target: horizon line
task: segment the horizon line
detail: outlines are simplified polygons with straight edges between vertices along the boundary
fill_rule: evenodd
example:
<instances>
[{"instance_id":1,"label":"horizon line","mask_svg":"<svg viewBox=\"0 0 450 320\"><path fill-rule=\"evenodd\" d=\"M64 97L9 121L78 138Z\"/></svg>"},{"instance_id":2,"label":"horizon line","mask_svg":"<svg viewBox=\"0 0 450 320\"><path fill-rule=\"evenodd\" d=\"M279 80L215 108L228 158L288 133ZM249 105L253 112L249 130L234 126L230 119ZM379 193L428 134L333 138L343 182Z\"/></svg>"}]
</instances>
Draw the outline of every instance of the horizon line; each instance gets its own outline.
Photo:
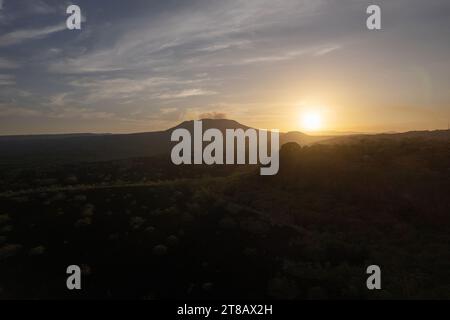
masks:
<instances>
[{"instance_id":1,"label":"horizon line","mask_svg":"<svg viewBox=\"0 0 450 320\"><path fill-rule=\"evenodd\" d=\"M125 132L121 133L107 132L66 132L44 133L34 133L12 134L0 134L0 137L7 137L48 136L65 136L88 135L129 135L140 134L169 131L184 123L209 120L216 121L232 121L246 127L258 130L262 130L262 128L256 128L245 125L238 121L233 119L223 118L224 119L202 118L204 119L193 120L184 120L169 128L152 131ZM400 134L414 132L423 132L446 131L450 131L450 127L446 129L430 129L418 130L396 131L363 132L361 132L330 130L313 132L296 130L292 131L279 131L283 134L294 133L299 133L314 137L327 136L331 135L334 136L343 136L366 135L396 134ZM264 129L269 131L269 129Z\"/></svg>"}]
</instances>

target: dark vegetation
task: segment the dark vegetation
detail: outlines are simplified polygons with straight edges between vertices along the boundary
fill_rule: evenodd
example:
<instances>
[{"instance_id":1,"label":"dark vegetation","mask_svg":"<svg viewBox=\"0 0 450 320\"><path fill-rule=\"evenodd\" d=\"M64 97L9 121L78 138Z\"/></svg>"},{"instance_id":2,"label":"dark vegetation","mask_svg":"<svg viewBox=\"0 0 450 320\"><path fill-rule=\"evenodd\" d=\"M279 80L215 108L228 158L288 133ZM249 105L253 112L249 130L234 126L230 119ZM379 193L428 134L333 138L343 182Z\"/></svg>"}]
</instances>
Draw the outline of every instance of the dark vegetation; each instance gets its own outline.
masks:
<instances>
[{"instance_id":1,"label":"dark vegetation","mask_svg":"<svg viewBox=\"0 0 450 320\"><path fill-rule=\"evenodd\" d=\"M294 299L357 298L366 299L389 298L450 298L450 140L415 137L400 139L381 138L357 139L351 143L304 146L288 143L282 147L280 173L273 177L261 177L256 167L208 167L198 166L174 167L165 156L101 162L62 164L54 163L23 166L5 165L0 171L0 298L131 298L135 299L196 298L261 298ZM72 264L83 266L82 291L72 293L66 289L66 267ZM365 269L372 264L382 266L382 291L367 291Z\"/></svg>"}]
</instances>

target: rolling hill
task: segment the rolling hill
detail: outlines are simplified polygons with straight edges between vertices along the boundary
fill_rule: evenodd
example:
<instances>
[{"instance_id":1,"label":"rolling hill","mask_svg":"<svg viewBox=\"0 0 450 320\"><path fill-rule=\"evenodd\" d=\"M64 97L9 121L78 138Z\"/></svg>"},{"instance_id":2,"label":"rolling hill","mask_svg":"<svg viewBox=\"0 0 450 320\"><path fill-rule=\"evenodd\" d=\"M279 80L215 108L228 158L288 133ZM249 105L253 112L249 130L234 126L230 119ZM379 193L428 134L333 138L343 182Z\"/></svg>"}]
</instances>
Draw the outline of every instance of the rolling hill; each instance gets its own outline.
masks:
<instances>
[{"instance_id":1,"label":"rolling hill","mask_svg":"<svg viewBox=\"0 0 450 320\"><path fill-rule=\"evenodd\" d=\"M165 131L161 131L127 134L72 134L50 135L0 136L0 164L37 163L69 163L99 161L105 161L153 156L168 153L171 147L170 136L172 131L179 128L184 128L193 133L193 121L186 121ZM241 129L246 130L250 128L233 120L203 119L203 130L217 128L223 132L227 129ZM302 145L313 143L330 137L314 137L298 132L280 133L280 143L296 142Z\"/></svg>"},{"instance_id":2,"label":"rolling hill","mask_svg":"<svg viewBox=\"0 0 450 320\"><path fill-rule=\"evenodd\" d=\"M185 121L174 127L164 131L147 132L128 134L72 134L48 135L0 136L0 165L21 164L43 165L57 163L68 163L105 161L156 156L169 153L171 148L170 136L172 131L179 128L184 128L193 133L193 121ZM337 137L329 136L313 136L298 132L280 133L280 145L293 142L303 146L317 143L326 144L344 144L356 142L361 140L418 138L425 139L450 139L450 130L440 131L420 131L394 134L360 135L341 136ZM203 130L217 128L223 132L227 129L241 129L246 130L251 128L234 120L220 119L203 119Z\"/></svg>"}]
</instances>

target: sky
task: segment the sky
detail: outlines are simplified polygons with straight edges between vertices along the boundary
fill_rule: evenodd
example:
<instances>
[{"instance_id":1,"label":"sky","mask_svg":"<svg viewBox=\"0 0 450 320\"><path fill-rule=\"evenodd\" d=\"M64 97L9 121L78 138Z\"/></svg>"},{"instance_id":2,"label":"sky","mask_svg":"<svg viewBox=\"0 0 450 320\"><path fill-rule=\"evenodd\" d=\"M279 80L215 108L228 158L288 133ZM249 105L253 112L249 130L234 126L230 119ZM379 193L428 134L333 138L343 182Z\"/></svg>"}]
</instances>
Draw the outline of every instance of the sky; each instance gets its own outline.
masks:
<instances>
[{"instance_id":1,"label":"sky","mask_svg":"<svg viewBox=\"0 0 450 320\"><path fill-rule=\"evenodd\" d=\"M214 0L79 0L74 2L62 0L0 0L0 134L24 134L98 132L118 133L152 131L170 128L182 121L203 118L229 118L250 126L285 131L305 131L304 115L321 123L317 132L377 132L446 129L450 116L450 0ZM66 26L66 9L71 3L80 6L83 18L81 30L68 30ZM381 7L381 30L368 30L366 26L366 9L372 3Z\"/></svg>"}]
</instances>

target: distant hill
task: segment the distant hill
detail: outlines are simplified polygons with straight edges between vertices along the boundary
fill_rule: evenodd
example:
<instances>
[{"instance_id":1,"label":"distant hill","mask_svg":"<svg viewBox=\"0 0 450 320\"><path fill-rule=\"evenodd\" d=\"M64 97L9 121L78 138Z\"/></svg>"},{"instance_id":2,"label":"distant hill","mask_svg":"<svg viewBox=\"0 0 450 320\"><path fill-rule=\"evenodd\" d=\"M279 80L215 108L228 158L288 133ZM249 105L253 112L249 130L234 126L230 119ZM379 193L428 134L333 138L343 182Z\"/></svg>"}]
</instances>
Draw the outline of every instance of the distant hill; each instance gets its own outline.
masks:
<instances>
[{"instance_id":1,"label":"distant hill","mask_svg":"<svg viewBox=\"0 0 450 320\"><path fill-rule=\"evenodd\" d=\"M0 164L22 163L39 164L66 163L100 161L104 161L143 157L149 157L170 152L171 147L170 136L172 131L179 128L184 128L193 133L193 121L186 121L165 131L160 131L129 134L77 134L43 135L0 136ZM241 129L246 130L250 128L234 120L220 119L203 119L203 130L217 128L223 132L227 129ZM280 133L280 143L291 142L296 142L302 145L317 141L317 137L312 137L299 132Z\"/></svg>"},{"instance_id":2,"label":"distant hill","mask_svg":"<svg viewBox=\"0 0 450 320\"><path fill-rule=\"evenodd\" d=\"M321 141L327 140L332 138L332 136L311 136L301 132L295 131L294 132L280 133L280 144L282 145L289 142L295 142L301 145L307 145ZM233 120L221 119L203 119L203 130L214 128L218 129L223 132L227 129L241 129L246 130L251 128ZM191 133L193 130L193 121L186 121L173 128L168 130L170 132L174 129L179 128L183 128L188 129Z\"/></svg>"},{"instance_id":3,"label":"distant hill","mask_svg":"<svg viewBox=\"0 0 450 320\"><path fill-rule=\"evenodd\" d=\"M150 132L146 133L124 134L70 135L18 136L0 137L0 164L18 163L39 163L44 162L48 164L55 163L67 163L91 161L103 161L151 156L164 153L168 150L168 143L170 136L170 132Z\"/></svg>"},{"instance_id":4,"label":"distant hill","mask_svg":"<svg viewBox=\"0 0 450 320\"><path fill-rule=\"evenodd\" d=\"M77 134L43 135L0 136L0 165L17 164L29 164L38 165L42 164L105 161L134 158L147 157L169 153L171 148L170 136L172 131L178 128L184 128L193 132L193 121L186 121L174 127L164 131L160 131L128 134ZM338 137L326 136L312 136L299 132L280 133L280 145L290 142L294 142L303 145L318 143L332 144L337 143L349 143L363 139L388 138L427 137L431 139L449 139L450 135L448 131L435 131L431 132L411 132L402 134L366 135L342 136ZM246 129L250 128L234 120L222 119L203 119L203 130L217 128L223 132L227 129Z\"/></svg>"},{"instance_id":5,"label":"distant hill","mask_svg":"<svg viewBox=\"0 0 450 320\"><path fill-rule=\"evenodd\" d=\"M436 130L432 131L413 131L401 133L392 133L370 134L358 134L343 136L333 137L320 141L321 144L349 144L358 143L364 141L379 141L388 139L389 140L419 139L424 140L450 140L450 130Z\"/></svg>"}]
</instances>

